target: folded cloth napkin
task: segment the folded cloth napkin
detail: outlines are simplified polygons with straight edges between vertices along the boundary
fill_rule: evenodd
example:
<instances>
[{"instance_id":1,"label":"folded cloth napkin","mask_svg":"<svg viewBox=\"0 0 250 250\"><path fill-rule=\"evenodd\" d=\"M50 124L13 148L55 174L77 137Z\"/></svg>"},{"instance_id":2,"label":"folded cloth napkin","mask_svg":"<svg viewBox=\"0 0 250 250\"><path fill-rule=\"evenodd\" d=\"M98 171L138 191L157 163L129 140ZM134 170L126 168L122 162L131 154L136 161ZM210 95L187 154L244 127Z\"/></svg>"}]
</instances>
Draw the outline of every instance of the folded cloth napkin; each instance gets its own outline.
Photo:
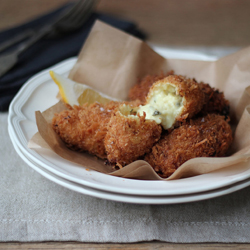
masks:
<instances>
[{"instance_id":1,"label":"folded cloth napkin","mask_svg":"<svg viewBox=\"0 0 250 250\"><path fill-rule=\"evenodd\" d=\"M77 55L84 43L92 26L97 19L107 23L117 28L133 35L141 39L145 37L143 33L139 31L134 23L118 19L98 13L93 13L85 24L78 30L72 33L67 34L61 37L53 38L44 38L23 53L18 62L9 72L0 78L0 111L7 111L7 110L12 99L21 87L32 75L63 60ZM0 43L16 35L26 29L35 28L37 29L55 18L62 11L70 5L68 4L50 13L36 19L32 21L6 31L0 32Z\"/></svg>"}]
</instances>

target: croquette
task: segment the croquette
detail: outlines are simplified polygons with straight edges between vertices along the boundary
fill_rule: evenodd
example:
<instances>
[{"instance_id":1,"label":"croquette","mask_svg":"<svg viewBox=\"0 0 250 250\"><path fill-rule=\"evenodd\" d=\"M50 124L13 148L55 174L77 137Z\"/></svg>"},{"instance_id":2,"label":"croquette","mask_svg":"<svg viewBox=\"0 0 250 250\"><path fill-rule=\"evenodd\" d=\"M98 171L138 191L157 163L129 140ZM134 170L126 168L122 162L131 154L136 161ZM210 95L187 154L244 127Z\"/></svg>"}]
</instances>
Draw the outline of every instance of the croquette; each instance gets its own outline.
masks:
<instances>
[{"instance_id":1,"label":"croquette","mask_svg":"<svg viewBox=\"0 0 250 250\"><path fill-rule=\"evenodd\" d=\"M105 105L98 103L88 105L69 107L69 110L65 110L54 116L52 122L52 126L55 131L65 143L67 147L73 150L77 151L82 152L86 151L101 158L106 158L106 154L104 144L104 139L106 135L107 131L107 125L110 119L113 110L115 110L118 106L118 102L111 102Z\"/></svg>"},{"instance_id":2,"label":"croquette","mask_svg":"<svg viewBox=\"0 0 250 250\"><path fill-rule=\"evenodd\" d=\"M154 120L146 120L144 115L140 116L133 112L130 106L125 105L121 105L120 110L113 114L109 122L108 126L108 130L104 141L107 154L107 158L110 164L122 167L136 160L140 157L149 152L153 146L160 138L162 130L161 126L157 124Z\"/></svg>"},{"instance_id":3,"label":"croquette","mask_svg":"<svg viewBox=\"0 0 250 250\"><path fill-rule=\"evenodd\" d=\"M209 114L204 117L200 117L192 120L180 127L175 129L169 133L165 133L152 149L150 153L145 156L145 159L161 177L166 178L173 174L178 167L188 160L197 157L216 157L225 156L233 140L231 127L225 119L226 117L215 114Z\"/></svg>"},{"instance_id":4,"label":"croquette","mask_svg":"<svg viewBox=\"0 0 250 250\"><path fill-rule=\"evenodd\" d=\"M146 100L145 104L140 106L137 111L141 116L145 111L146 115L146 119L150 119L155 120L157 124L161 124L165 130L172 129L176 124L184 121L187 119L192 118L195 114L199 113L203 106L205 101L205 96L199 84L195 80L186 78L182 76L172 75L167 77L154 83L150 89L148 94Z\"/></svg>"}]
</instances>

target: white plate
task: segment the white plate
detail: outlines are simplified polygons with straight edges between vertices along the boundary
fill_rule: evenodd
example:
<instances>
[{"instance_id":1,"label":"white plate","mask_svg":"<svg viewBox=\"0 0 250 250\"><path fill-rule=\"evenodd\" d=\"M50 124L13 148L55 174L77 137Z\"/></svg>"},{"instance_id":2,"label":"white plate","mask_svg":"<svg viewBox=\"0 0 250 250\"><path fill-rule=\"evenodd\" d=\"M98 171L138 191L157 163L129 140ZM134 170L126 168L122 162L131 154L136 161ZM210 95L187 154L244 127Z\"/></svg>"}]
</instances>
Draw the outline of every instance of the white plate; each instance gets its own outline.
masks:
<instances>
[{"instance_id":1,"label":"white plate","mask_svg":"<svg viewBox=\"0 0 250 250\"><path fill-rule=\"evenodd\" d=\"M176 59L198 60L205 61L212 61L216 60L221 57L234 53L241 49L240 47L217 47L189 46L182 47L178 46L179 47L173 46L169 47L156 45L152 44L151 46L156 52L164 57Z\"/></svg>"},{"instance_id":2,"label":"white plate","mask_svg":"<svg viewBox=\"0 0 250 250\"><path fill-rule=\"evenodd\" d=\"M35 120L35 110L43 111L57 102L56 96L58 91L57 86L54 84L49 75L49 70L53 70L61 74L67 75L77 59L73 58L63 62L32 77L22 88L13 100L10 106L9 113L8 122L12 135L12 139L26 156L39 166L58 176L67 180L73 182L92 188L107 192L115 192L121 194L131 195L158 196L181 195L203 192L227 186L245 180L250 177L250 168L246 168L234 170L227 168L207 174L179 180L167 181L155 181L133 180L111 176L94 171L87 171L78 165L65 160L60 157L50 150L45 149L37 151L29 149L27 147L28 142L37 131Z\"/></svg>"},{"instance_id":3,"label":"white plate","mask_svg":"<svg viewBox=\"0 0 250 250\"><path fill-rule=\"evenodd\" d=\"M138 204L174 204L192 202L204 200L217 197L231 193L237 191L246 187L250 185L250 179L237 183L238 184L228 186L223 188L205 192L187 195L169 196L148 196L128 195L110 192L102 191L98 189L94 189L74 182L69 181L58 176L43 168L34 162L23 152L19 148L16 144L14 138L12 138L13 131L9 127L9 133L13 143L14 148L21 158L32 168L46 178L64 187L82 194L92 196L98 198L115 201L122 202Z\"/></svg>"}]
</instances>

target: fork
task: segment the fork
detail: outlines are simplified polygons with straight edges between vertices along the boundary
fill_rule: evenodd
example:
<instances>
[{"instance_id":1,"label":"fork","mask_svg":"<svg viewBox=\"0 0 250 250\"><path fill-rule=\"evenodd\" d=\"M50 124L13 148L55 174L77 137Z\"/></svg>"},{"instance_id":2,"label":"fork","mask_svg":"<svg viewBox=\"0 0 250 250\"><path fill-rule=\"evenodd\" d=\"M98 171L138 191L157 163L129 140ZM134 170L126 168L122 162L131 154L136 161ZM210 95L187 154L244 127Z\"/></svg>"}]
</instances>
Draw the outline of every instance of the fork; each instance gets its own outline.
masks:
<instances>
[{"instance_id":1,"label":"fork","mask_svg":"<svg viewBox=\"0 0 250 250\"><path fill-rule=\"evenodd\" d=\"M73 7L74 6L69 7L61 13L60 14L59 16L55 21L59 22L55 25L61 27L58 30L54 29L49 33L45 37L53 38L64 33L67 33L70 29L73 30L77 29L79 24L71 23L71 15L74 15L74 11L69 11L70 8L74 8ZM0 43L0 52L1 52L14 45L22 41L35 34L36 33L34 29L27 29L29 30L25 30L17 35L2 43ZM80 10L81 8L80 3L83 1L79 1L76 5L76 7L80 6ZM79 25L81 25L80 21Z\"/></svg>"},{"instance_id":2,"label":"fork","mask_svg":"<svg viewBox=\"0 0 250 250\"><path fill-rule=\"evenodd\" d=\"M26 41L14 50L1 56L0 57L0 78L6 73L16 64L21 53L22 53L42 38L48 34L52 36L59 33L67 33L75 30L81 27L88 18L92 11L97 1L95 0L79 0L69 9L68 9L58 18L53 22L43 27L37 32L33 35L32 35L30 39Z\"/></svg>"}]
</instances>

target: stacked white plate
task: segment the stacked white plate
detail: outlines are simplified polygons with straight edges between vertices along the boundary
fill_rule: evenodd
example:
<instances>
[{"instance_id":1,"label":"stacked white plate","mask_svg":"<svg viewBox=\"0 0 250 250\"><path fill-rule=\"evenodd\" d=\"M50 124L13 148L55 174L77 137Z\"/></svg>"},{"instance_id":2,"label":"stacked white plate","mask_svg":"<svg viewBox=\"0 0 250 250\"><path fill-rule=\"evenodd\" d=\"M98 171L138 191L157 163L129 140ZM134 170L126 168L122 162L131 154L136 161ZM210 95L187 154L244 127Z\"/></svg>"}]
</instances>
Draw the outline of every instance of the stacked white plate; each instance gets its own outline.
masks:
<instances>
[{"instance_id":1,"label":"stacked white plate","mask_svg":"<svg viewBox=\"0 0 250 250\"><path fill-rule=\"evenodd\" d=\"M20 157L31 167L39 173L50 180L62 186L83 194L105 199L123 202L143 204L167 204L191 202L212 198L227 194L241 189L250 185L250 169L241 169L233 170L229 168L222 169L211 173L185 179L169 181L155 181L135 180L116 177L111 176L94 171L88 170L78 165L63 159L50 150L46 149L32 150L27 147L29 141L37 131L37 127L35 121L35 110L43 111L58 102L56 98L58 89L51 79L49 74L49 70L53 70L58 73L67 76L76 61L76 57L65 61L38 74L33 77L23 86L10 105L8 123L9 135L16 150ZM166 49L155 47L156 51L167 57L170 52L172 57L179 58L205 60L215 60L217 55L200 52L193 52L189 50L186 54L182 50L181 57L179 52L174 53L173 49Z\"/></svg>"}]
</instances>

